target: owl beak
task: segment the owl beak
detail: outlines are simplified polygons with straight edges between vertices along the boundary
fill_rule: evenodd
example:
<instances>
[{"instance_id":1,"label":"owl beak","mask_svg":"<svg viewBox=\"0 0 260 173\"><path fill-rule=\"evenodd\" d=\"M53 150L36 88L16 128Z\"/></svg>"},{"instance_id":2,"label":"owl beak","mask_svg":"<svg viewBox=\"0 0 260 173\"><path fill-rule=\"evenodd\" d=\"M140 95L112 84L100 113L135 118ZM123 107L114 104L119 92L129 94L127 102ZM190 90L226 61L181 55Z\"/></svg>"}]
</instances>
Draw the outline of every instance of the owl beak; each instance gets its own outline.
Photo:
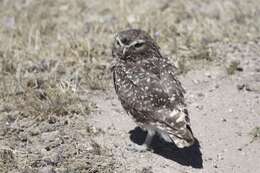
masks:
<instances>
[{"instance_id":1,"label":"owl beak","mask_svg":"<svg viewBox=\"0 0 260 173\"><path fill-rule=\"evenodd\" d=\"M114 36L116 43L117 41L122 48L124 45L121 40L118 34L117 34Z\"/></svg>"},{"instance_id":2,"label":"owl beak","mask_svg":"<svg viewBox=\"0 0 260 173\"><path fill-rule=\"evenodd\" d=\"M117 42L118 44L119 42L120 47L123 48L123 55L124 57L127 50L128 50L129 46L128 46L123 43L122 42L119 35L117 33L116 35L115 33L114 38Z\"/></svg>"},{"instance_id":3,"label":"owl beak","mask_svg":"<svg viewBox=\"0 0 260 173\"><path fill-rule=\"evenodd\" d=\"M125 47L124 45L123 50L123 56L125 56L125 52L127 51L128 47Z\"/></svg>"}]
</instances>

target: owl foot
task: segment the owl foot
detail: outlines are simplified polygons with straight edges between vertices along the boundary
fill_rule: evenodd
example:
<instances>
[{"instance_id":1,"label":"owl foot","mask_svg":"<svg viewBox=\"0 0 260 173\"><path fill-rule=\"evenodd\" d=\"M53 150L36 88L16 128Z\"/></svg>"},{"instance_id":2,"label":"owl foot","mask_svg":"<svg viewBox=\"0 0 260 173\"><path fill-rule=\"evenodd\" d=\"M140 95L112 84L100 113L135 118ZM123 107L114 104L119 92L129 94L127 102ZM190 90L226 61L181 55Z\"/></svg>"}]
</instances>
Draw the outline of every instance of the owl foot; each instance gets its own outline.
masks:
<instances>
[{"instance_id":1,"label":"owl foot","mask_svg":"<svg viewBox=\"0 0 260 173\"><path fill-rule=\"evenodd\" d=\"M136 152L140 152L153 151L151 147L152 140L155 133L153 130L149 129L147 129L147 133L144 143L141 145L133 144L129 144L127 148L127 150Z\"/></svg>"},{"instance_id":2,"label":"owl foot","mask_svg":"<svg viewBox=\"0 0 260 173\"><path fill-rule=\"evenodd\" d=\"M126 149L129 151L138 152L142 153L145 152L150 151L154 151L146 145L145 144L141 145L135 144L129 144Z\"/></svg>"}]
</instances>

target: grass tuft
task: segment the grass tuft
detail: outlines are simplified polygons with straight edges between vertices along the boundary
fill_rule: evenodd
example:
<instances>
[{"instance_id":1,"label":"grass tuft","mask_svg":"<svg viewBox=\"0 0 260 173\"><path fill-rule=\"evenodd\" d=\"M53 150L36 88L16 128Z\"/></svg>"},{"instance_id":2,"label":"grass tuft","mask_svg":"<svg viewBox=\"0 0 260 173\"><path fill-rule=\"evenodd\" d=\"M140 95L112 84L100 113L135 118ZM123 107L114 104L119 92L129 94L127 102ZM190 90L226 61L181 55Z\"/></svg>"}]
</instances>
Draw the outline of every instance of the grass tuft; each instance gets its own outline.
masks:
<instances>
[{"instance_id":1,"label":"grass tuft","mask_svg":"<svg viewBox=\"0 0 260 173\"><path fill-rule=\"evenodd\" d=\"M260 138L260 127L256 126L258 127L253 128L251 132L250 133L251 137L252 135L252 141L251 139L252 142L256 140L259 140Z\"/></svg>"},{"instance_id":2,"label":"grass tuft","mask_svg":"<svg viewBox=\"0 0 260 173\"><path fill-rule=\"evenodd\" d=\"M231 61L230 63L226 68L227 73L230 75L236 74L234 73L237 71L238 71L240 63L241 62L235 61Z\"/></svg>"}]
</instances>

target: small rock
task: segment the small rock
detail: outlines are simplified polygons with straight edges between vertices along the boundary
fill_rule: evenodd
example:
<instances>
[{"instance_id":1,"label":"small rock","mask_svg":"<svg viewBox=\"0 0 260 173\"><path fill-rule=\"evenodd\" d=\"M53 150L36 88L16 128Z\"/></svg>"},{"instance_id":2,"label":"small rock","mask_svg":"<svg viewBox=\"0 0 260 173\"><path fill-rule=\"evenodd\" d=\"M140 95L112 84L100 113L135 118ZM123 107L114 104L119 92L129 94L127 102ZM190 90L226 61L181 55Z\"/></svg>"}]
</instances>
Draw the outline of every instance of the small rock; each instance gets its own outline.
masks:
<instances>
[{"instance_id":1,"label":"small rock","mask_svg":"<svg viewBox=\"0 0 260 173\"><path fill-rule=\"evenodd\" d=\"M154 37L159 38L161 34L160 33L158 30L156 33L155 31Z\"/></svg>"},{"instance_id":2,"label":"small rock","mask_svg":"<svg viewBox=\"0 0 260 173\"><path fill-rule=\"evenodd\" d=\"M195 84L199 84L200 82L198 80L194 79L191 81Z\"/></svg>"},{"instance_id":3,"label":"small rock","mask_svg":"<svg viewBox=\"0 0 260 173\"><path fill-rule=\"evenodd\" d=\"M27 134L24 132L23 132L19 134L19 138L22 142L26 142L28 138L27 139Z\"/></svg>"},{"instance_id":4,"label":"small rock","mask_svg":"<svg viewBox=\"0 0 260 173\"><path fill-rule=\"evenodd\" d=\"M217 154L218 161L219 160L223 160L224 158L222 154L221 153Z\"/></svg>"},{"instance_id":5,"label":"small rock","mask_svg":"<svg viewBox=\"0 0 260 173\"><path fill-rule=\"evenodd\" d=\"M30 130L30 135L32 136L36 136L40 134L40 129L37 127L33 128Z\"/></svg>"},{"instance_id":6,"label":"small rock","mask_svg":"<svg viewBox=\"0 0 260 173\"><path fill-rule=\"evenodd\" d=\"M242 72L243 70L244 69L240 66L239 66L235 69L238 71Z\"/></svg>"},{"instance_id":7,"label":"small rock","mask_svg":"<svg viewBox=\"0 0 260 173\"><path fill-rule=\"evenodd\" d=\"M57 121L57 117L53 116L50 116L48 120L48 123L51 124L55 124Z\"/></svg>"},{"instance_id":8,"label":"small rock","mask_svg":"<svg viewBox=\"0 0 260 173\"><path fill-rule=\"evenodd\" d=\"M221 119L222 122L226 122L227 120L224 118Z\"/></svg>"},{"instance_id":9,"label":"small rock","mask_svg":"<svg viewBox=\"0 0 260 173\"><path fill-rule=\"evenodd\" d=\"M203 105L196 105L196 107L198 110L202 110L203 109Z\"/></svg>"},{"instance_id":10,"label":"small rock","mask_svg":"<svg viewBox=\"0 0 260 173\"><path fill-rule=\"evenodd\" d=\"M260 92L260 85L256 83L249 83L251 84L246 84L245 87L246 91L253 92Z\"/></svg>"},{"instance_id":11,"label":"small rock","mask_svg":"<svg viewBox=\"0 0 260 173\"><path fill-rule=\"evenodd\" d=\"M136 17L133 15L129 15L127 18L128 23L130 23L130 24L135 22L136 21Z\"/></svg>"},{"instance_id":12,"label":"small rock","mask_svg":"<svg viewBox=\"0 0 260 173\"><path fill-rule=\"evenodd\" d=\"M205 76L208 76L206 77L211 78L212 77L210 73L209 72L205 72Z\"/></svg>"},{"instance_id":13,"label":"small rock","mask_svg":"<svg viewBox=\"0 0 260 173\"><path fill-rule=\"evenodd\" d=\"M143 168L140 173L153 173L152 168L153 167L149 167L147 168Z\"/></svg>"},{"instance_id":14,"label":"small rock","mask_svg":"<svg viewBox=\"0 0 260 173\"><path fill-rule=\"evenodd\" d=\"M192 94L190 94L189 96L190 98L194 98L196 97Z\"/></svg>"},{"instance_id":15,"label":"small rock","mask_svg":"<svg viewBox=\"0 0 260 173\"><path fill-rule=\"evenodd\" d=\"M7 29L12 29L12 30L16 28L16 24L15 17L13 16L5 16L3 22L2 21L3 26Z\"/></svg>"},{"instance_id":16,"label":"small rock","mask_svg":"<svg viewBox=\"0 0 260 173\"><path fill-rule=\"evenodd\" d=\"M230 113L234 112L233 111L233 109L231 108L227 111Z\"/></svg>"},{"instance_id":17,"label":"small rock","mask_svg":"<svg viewBox=\"0 0 260 173\"><path fill-rule=\"evenodd\" d=\"M47 143L50 142L56 141L57 138L58 140L59 132L60 131L54 131L50 132L46 132L41 134L41 139L45 142Z\"/></svg>"},{"instance_id":18,"label":"small rock","mask_svg":"<svg viewBox=\"0 0 260 173\"><path fill-rule=\"evenodd\" d=\"M15 162L15 157L14 153L10 148L6 147L0 146L0 165L1 163L11 165L9 164L14 165L15 165L16 161Z\"/></svg>"},{"instance_id":19,"label":"small rock","mask_svg":"<svg viewBox=\"0 0 260 173\"><path fill-rule=\"evenodd\" d=\"M206 96L202 93L198 93L198 95L197 93L198 97L202 97Z\"/></svg>"},{"instance_id":20,"label":"small rock","mask_svg":"<svg viewBox=\"0 0 260 173\"><path fill-rule=\"evenodd\" d=\"M38 173L55 173L54 169L52 168L54 167L48 166L46 167L39 168Z\"/></svg>"},{"instance_id":21,"label":"small rock","mask_svg":"<svg viewBox=\"0 0 260 173\"><path fill-rule=\"evenodd\" d=\"M236 133L238 136L242 136L242 133L240 132L236 132Z\"/></svg>"},{"instance_id":22,"label":"small rock","mask_svg":"<svg viewBox=\"0 0 260 173\"><path fill-rule=\"evenodd\" d=\"M55 165L59 163L60 159L61 159L59 154L57 153L52 153L47 151L44 153L45 155L43 158L44 162L48 165Z\"/></svg>"},{"instance_id":23,"label":"small rock","mask_svg":"<svg viewBox=\"0 0 260 173\"><path fill-rule=\"evenodd\" d=\"M243 90L245 88L245 84L237 84L237 89L239 90Z\"/></svg>"},{"instance_id":24,"label":"small rock","mask_svg":"<svg viewBox=\"0 0 260 173\"><path fill-rule=\"evenodd\" d=\"M209 92L213 92L215 90L213 89L209 89Z\"/></svg>"}]
</instances>

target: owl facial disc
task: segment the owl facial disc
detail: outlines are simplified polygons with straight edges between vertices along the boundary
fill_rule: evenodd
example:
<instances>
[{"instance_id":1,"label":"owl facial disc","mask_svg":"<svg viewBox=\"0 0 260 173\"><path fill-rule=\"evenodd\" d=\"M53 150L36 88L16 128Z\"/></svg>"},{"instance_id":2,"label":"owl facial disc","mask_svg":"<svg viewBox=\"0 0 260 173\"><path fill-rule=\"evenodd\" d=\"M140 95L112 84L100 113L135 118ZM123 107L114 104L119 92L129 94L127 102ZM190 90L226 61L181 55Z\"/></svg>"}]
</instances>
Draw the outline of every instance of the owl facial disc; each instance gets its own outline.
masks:
<instances>
[{"instance_id":1,"label":"owl facial disc","mask_svg":"<svg viewBox=\"0 0 260 173\"><path fill-rule=\"evenodd\" d=\"M117 33L115 36L115 39L118 45L123 48L123 56L124 56L126 52L129 48L134 46L134 47L138 48L142 47L143 43L145 43L145 41L140 39L141 40L138 40L134 41L129 44L124 43L120 38L120 37Z\"/></svg>"}]
</instances>

